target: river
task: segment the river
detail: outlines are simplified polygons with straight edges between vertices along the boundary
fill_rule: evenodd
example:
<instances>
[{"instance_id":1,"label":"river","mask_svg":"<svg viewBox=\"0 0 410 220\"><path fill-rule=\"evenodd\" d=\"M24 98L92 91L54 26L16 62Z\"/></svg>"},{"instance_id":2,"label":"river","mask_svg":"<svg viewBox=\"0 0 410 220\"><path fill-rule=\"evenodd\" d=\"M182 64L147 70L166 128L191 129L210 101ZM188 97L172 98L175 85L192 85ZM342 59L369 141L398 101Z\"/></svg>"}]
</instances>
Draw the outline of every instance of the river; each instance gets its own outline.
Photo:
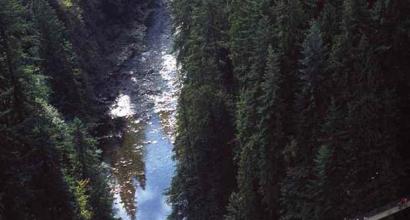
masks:
<instances>
[{"instance_id":1,"label":"river","mask_svg":"<svg viewBox=\"0 0 410 220\"><path fill-rule=\"evenodd\" d=\"M111 169L111 187L115 199L113 205L116 215L124 220L163 220L170 214L171 208L164 193L170 185L175 168L172 156L176 108L179 88L175 56L171 53L173 40L171 32L170 15L165 0L157 0L155 5L147 20L147 30L145 38L146 51L128 60L118 74L122 77L117 84L120 93L111 109L112 118L121 118L124 124L123 129L118 133L119 140L110 146L104 155L105 161Z\"/></svg>"}]
</instances>

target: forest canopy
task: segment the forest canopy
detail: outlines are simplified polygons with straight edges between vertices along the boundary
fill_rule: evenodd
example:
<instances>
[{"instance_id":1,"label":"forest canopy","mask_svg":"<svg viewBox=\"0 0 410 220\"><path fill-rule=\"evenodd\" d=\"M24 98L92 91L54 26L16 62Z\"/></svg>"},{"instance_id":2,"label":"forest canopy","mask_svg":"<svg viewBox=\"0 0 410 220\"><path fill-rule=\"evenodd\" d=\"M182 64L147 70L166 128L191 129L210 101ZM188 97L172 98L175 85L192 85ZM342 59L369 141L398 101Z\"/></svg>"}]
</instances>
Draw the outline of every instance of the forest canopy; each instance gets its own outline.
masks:
<instances>
[{"instance_id":1,"label":"forest canopy","mask_svg":"<svg viewBox=\"0 0 410 220\"><path fill-rule=\"evenodd\" d=\"M122 49L116 46L112 36L103 33L116 31L112 26L125 27L129 24L112 15L118 13L134 21L137 14L138 2L129 3L124 1L30 0L0 0L0 219L37 219L41 220L70 219L96 220L113 219L112 200L108 185L107 171L102 164L99 142L100 137L106 135L108 122L107 105L102 104L100 100L102 83L116 62L107 58L114 50ZM110 46L106 43L109 39Z\"/></svg>"},{"instance_id":2,"label":"forest canopy","mask_svg":"<svg viewBox=\"0 0 410 220\"><path fill-rule=\"evenodd\" d=\"M176 38L175 42L184 83L179 102L178 117L178 131L175 147L177 162L177 172L169 192L174 211L169 219L259 219L340 219L358 217L372 210L395 202L409 194L409 140L410 80L409 76L410 42L410 7L407 1L361 0L173 0L172 5Z\"/></svg>"}]
</instances>

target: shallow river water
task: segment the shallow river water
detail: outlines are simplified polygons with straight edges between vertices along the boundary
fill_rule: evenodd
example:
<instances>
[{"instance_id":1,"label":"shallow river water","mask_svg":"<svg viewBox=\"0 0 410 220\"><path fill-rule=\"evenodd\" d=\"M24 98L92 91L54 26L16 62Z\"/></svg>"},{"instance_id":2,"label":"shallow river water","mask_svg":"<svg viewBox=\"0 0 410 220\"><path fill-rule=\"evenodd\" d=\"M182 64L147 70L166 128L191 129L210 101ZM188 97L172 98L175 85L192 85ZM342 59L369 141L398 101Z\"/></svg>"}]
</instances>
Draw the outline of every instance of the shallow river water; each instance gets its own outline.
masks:
<instances>
[{"instance_id":1,"label":"shallow river water","mask_svg":"<svg viewBox=\"0 0 410 220\"><path fill-rule=\"evenodd\" d=\"M171 210L164 193L170 185L174 170L174 162L172 158L173 139L175 120L175 113L179 87L177 79L175 56L171 53L172 45L172 38L170 28L170 16L165 0L157 0L157 3L148 19L148 27L145 41L146 51L129 60L118 74L123 76L119 82L120 93L111 109L112 118L121 118L126 123L119 135L121 139L112 145L105 154L105 161L111 166L111 186L115 200L113 206L116 212L116 216L126 220L165 220Z\"/></svg>"}]
</instances>

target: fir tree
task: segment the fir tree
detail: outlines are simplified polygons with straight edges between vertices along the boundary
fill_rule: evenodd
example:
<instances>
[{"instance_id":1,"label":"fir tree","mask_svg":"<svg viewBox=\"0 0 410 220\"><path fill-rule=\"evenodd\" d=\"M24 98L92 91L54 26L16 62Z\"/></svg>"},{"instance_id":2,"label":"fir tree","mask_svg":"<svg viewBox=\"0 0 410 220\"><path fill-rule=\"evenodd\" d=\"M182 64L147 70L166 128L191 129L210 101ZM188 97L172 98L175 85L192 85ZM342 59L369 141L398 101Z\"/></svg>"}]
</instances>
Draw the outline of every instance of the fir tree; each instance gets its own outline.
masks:
<instances>
[{"instance_id":1,"label":"fir tree","mask_svg":"<svg viewBox=\"0 0 410 220\"><path fill-rule=\"evenodd\" d=\"M282 155L283 148L286 143L286 140L284 134L281 115L285 113L283 109L283 98L281 95L283 80L280 70L279 56L270 45L268 54L264 80L261 85L262 89L261 104L259 111L261 118L258 128L259 128L258 139L260 139L259 155L258 159L259 167L259 181L260 187L259 191L264 199L262 199L267 215L267 219L277 219L280 212L279 202L280 194L280 186L279 184L283 177L284 171L283 173L284 165Z\"/></svg>"},{"instance_id":2,"label":"fir tree","mask_svg":"<svg viewBox=\"0 0 410 220\"><path fill-rule=\"evenodd\" d=\"M223 32L226 28L224 17L224 7L219 7L226 1L205 1L197 2L195 7L191 12L183 11L176 12L178 16L182 16L186 13L192 13L192 19L189 27L182 23L182 31L176 38L185 39L175 46L183 52L179 57L184 84L179 101L178 118L178 133L175 144L175 153L178 160L176 176L168 193L173 204L173 212L169 218L174 219L220 219L225 213L225 208L231 191L233 187L233 168L232 151L233 129L230 108L231 104L229 91L232 86L228 84L231 73L224 43L227 37ZM177 6L184 2L175 1L172 5ZM172 10L184 10L187 8L175 8Z\"/></svg>"},{"instance_id":3,"label":"fir tree","mask_svg":"<svg viewBox=\"0 0 410 220\"><path fill-rule=\"evenodd\" d=\"M313 164L313 157L317 147L320 136L320 126L323 116L326 111L326 92L323 88L325 83L324 66L325 57L324 56L324 49L318 22L313 22L304 42L302 54L303 58L300 62L302 66L300 73L300 92L298 93L297 106L299 113L297 119L297 132L295 137L297 149L292 149L294 155L287 171L287 176L283 184L284 189L283 192L283 204L286 210L285 219L308 219L312 218L312 211L310 193L307 187L307 182L310 177Z\"/></svg>"}]
</instances>

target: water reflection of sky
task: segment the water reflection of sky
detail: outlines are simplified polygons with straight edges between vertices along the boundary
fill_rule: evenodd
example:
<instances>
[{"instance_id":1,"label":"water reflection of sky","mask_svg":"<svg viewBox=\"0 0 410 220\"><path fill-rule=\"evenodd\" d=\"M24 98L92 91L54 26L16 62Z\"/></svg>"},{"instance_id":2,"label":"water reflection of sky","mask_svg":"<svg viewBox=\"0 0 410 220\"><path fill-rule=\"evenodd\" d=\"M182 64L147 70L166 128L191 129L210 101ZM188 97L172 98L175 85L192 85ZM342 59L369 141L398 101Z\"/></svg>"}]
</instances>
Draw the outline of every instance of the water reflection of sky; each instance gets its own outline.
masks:
<instances>
[{"instance_id":1,"label":"water reflection of sky","mask_svg":"<svg viewBox=\"0 0 410 220\"><path fill-rule=\"evenodd\" d=\"M164 193L169 186L174 170L174 165L172 159L172 143L169 137L164 131L157 113L146 122L140 122L136 123L129 119L127 130L123 135L121 145L111 155L113 175L114 207L116 211L116 216L126 220L161 220L166 219L171 210L169 204L166 203L166 197Z\"/></svg>"},{"instance_id":2,"label":"water reflection of sky","mask_svg":"<svg viewBox=\"0 0 410 220\"><path fill-rule=\"evenodd\" d=\"M172 153L172 144L169 138L163 131L158 117L156 116L151 118L146 130L146 140L150 143L146 145L145 163L146 165L146 176L147 180L145 189L138 187L137 190L137 202L138 206L137 219L142 220L161 220L166 219L170 212L171 211L169 205L165 202L166 200L164 193L169 186L174 170L173 162L171 157Z\"/></svg>"}]
</instances>

